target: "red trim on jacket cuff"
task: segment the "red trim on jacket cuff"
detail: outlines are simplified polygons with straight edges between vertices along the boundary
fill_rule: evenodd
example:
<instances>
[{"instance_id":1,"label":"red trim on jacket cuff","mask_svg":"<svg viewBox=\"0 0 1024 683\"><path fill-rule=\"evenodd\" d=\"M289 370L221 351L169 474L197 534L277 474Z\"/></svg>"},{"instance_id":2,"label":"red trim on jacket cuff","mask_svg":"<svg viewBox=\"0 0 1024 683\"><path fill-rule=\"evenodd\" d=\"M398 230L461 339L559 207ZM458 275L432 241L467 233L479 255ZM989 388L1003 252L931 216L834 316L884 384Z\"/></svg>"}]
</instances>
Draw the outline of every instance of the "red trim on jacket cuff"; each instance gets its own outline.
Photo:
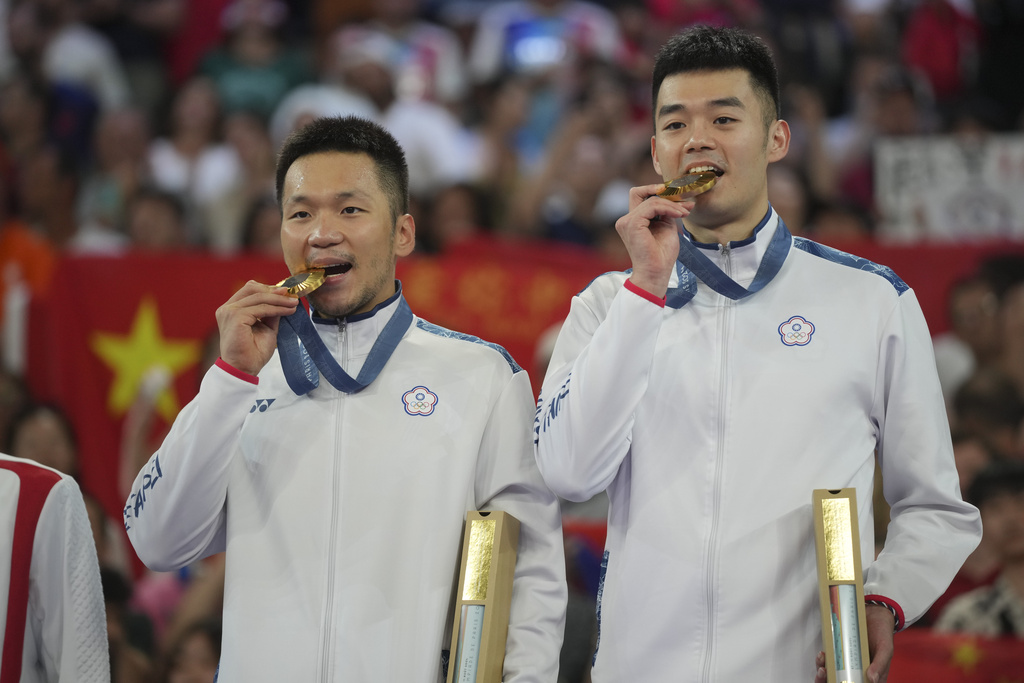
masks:
<instances>
[{"instance_id":1,"label":"red trim on jacket cuff","mask_svg":"<svg viewBox=\"0 0 1024 683\"><path fill-rule=\"evenodd\" d=\"M895 601L884 596L872 594L873 595L865 595L865 602L869 604L873 604L885 607L891 611L895 618L895 624L894 631L901 631L905 625L905 618L904 613L900 605Z\"/></svg>"},{"instance_id":2,"label":"red trim on jacket cuff","mask_svg":"<svg viewBox=\"0 0 1024 683\"><path fill-rule=\"evenodd\" d=\"M666 297L659 298L650 292L636 285L631 281L627 279L624 284L624 287L628 290L657 305L660 307L664 307L666 302Z\"/></svg>"},{"instance_id":3,"label":"red trim on jacket cuff","mask_svg":"<svg viewBox=\"0 0 1024 683\"><path fill-rule=\"evenodd\" d=\"M260 379L256 376L240 370L234 367L220 358L215 361L215 365L235 377L253 384L258 384Z\"/></svg>"}]
</instances>

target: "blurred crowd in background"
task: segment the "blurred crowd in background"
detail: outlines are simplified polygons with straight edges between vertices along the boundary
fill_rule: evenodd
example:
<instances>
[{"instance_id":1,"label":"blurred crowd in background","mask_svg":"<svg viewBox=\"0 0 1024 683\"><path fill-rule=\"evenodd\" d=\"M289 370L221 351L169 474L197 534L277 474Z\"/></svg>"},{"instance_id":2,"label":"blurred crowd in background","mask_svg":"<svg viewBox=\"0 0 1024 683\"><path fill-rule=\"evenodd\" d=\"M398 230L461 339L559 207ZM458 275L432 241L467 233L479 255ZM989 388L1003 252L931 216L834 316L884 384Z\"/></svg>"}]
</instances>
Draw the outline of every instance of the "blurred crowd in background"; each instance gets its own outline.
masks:
<instances>
[{"instance_id":1,"label":"blurred crowd in background","mask_svg":"<svg viewBox=\"0 0 1024 683\"><path fill-rule=\"evenodd\" d=\"M780 67L784 116L794 131L790 155L769 170L769 198L792 232L848 248L876 238L875 141L893 136L1024 134L1024 0L0 0L0 307L13 287L39 292L52 279L58 258L66 254L124 255L145 251L204 250L221 255L256 253L278 257L280 216L274 194L275 152L289 132L317 115L359 114L390 129L407 153L419 252L440 253L466 242L572 243L614 259L624 256L613 225L628 209L628 187L661 181L650 164L651 108L650 73L655 51L671 34L696 22L754 30L770 43ZM988 262L950 295L951 330L936 339L937 360L950 411L964 493L991 463L1024 462L1024 265L1009 257ZM146 573L134 562L117 523L91 504L107 596L115 681L211 681L217 660L223 558L214 557L174 576ZM17 373L7 372L0 383L3 451L76 473L75 434L59 407L35 405ZM1005 562L1006 539L987 535L950 594L996 581ZM577 623L571 613L563 680L583 680L590 633L587 616ZM151 450L128 444L121 478L128 483ZM585 558L571 575L585 607L593 590ZM1023 507L1008 532L1024 536ZM583 546L569 547L572 563Z\"/></svg>"}]
</instances>

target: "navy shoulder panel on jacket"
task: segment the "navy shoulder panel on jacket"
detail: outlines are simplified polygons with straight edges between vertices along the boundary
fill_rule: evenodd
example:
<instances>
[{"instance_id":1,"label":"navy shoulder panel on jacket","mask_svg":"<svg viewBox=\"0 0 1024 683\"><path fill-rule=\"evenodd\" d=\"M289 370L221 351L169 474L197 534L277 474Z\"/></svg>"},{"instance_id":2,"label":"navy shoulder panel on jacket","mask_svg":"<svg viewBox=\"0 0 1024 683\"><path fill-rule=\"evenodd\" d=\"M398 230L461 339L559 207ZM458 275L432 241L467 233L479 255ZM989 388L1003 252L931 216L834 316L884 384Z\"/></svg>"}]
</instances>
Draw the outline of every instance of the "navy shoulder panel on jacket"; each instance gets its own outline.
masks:
<instances>
[{"instance_id":1,"label":"navy shoulder panel on jacket","mask_svg":"<svg viewBox=\"0 0 1024 683\"><path fill-rule=\"evenodd\" d=\"M619 275L623 275L628 278L632 272L632 268L621 271L608 271L593 278L584 288L577 292L577 296L588 290L594 283L608 276Z\"/></svg>"},{"instance_id":2,"label":"navy shoulder panel on jacket","mask_svg":"<svg viewBox=\"0 0 1024 683\"><path fill-rule=\"evenodd\" d=\"M521 371L522 369L508 352L504 348L497 344L483 340L477 337L448 329L426 321L417 317L416 326L420 329L440 337L466 341L482 345L493 349L500 353L506 360L514 374Z\"/></svg>"},{"instance_id":3,"label":"navy shoulder panel on jacket","mask_svg":"<svg viewBox=\"0 0 1024 683\"><path fill-rule=\"evenodd\" d=\"M888 281L900 296L911 288L889 267L875 263L871 261L839 250L834 248L825 246L803 237L794 237L792 246L804 252L838 264L873 273L882 277Z\"/></svg>"}]
</instances>

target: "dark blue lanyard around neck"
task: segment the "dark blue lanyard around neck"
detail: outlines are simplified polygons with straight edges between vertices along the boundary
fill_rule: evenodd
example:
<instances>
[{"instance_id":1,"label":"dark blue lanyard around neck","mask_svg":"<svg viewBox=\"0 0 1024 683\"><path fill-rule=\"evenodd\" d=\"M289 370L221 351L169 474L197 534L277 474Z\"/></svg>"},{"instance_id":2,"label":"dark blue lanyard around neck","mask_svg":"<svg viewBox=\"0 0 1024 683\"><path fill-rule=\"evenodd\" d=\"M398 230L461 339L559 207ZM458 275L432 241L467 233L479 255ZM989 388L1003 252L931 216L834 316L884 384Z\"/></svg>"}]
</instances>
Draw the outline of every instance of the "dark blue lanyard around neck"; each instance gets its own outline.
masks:
<instances>
[{"instance_id":1,"label":"dark blue lanyard around neck","mask_svg":"<svg viewBox=\"0 0 1024 683\"><path fill-rule=\"evenodd\" d=\"M283 371L289 386L297 395L304 395L319 385L319 377L321 373L330 384L343 393L357 393L374 381L389 359L413 320L413 315L404 297L399 296L396 310L375 341L357 377L353 378L343 369L325 345L304 307L300 305L294 313L281 319L278 331L277 343Z\"/></svg>"},{"instance_id":2,"label":"dark blue lanyard around neck","mask_svg":"<svg viewBox=\"0 0 1024 683\"><path fill-rule=\"evenodd\" d=\"M789 252L793 238L781 218L776 229L766 249L754 278L749 287L743 287L730 278L706 256L687 238L680 236L680 250L676 265L679 286L669 289L666 298L666 305L675 308L680 308L690 301L696 293L698 279L720 294L734 300L740 300L760 290L777 275Z\"/></svg>"}]
</instances>

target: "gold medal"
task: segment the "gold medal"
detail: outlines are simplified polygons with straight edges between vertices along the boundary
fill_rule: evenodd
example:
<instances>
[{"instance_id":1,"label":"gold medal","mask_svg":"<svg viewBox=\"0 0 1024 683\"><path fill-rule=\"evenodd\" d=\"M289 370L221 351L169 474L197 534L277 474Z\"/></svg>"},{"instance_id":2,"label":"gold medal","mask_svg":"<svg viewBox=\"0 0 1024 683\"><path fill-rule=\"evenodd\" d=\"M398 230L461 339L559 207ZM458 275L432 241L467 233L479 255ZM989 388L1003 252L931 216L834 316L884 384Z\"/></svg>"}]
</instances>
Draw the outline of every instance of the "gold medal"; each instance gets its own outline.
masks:
<instances>
[{"instance_id":1,"label":"gold medal","mask_svg":"<svg viewBox=\"0 0 1024 683\"><path fill-rule=\"evenodd\" d=\"M297 273L277 283L275 287L286 287L289 295L297 297L302 297L313 291L324 283L325 277L323 269L313 269L313 270Z\"/></svg>"},{"instance_id":2,"label":"gold medal","mask_svg":"<svg viewBox=\"0 0 1024 683\"><path fill-rule=\"evenodd\" d=\"M717 175L713 172L708 171L688 174L665 183L665 188L656 194L672 201L682 201L702 193L712 188L717 180Z\"/></svg>"}]
</instances>

